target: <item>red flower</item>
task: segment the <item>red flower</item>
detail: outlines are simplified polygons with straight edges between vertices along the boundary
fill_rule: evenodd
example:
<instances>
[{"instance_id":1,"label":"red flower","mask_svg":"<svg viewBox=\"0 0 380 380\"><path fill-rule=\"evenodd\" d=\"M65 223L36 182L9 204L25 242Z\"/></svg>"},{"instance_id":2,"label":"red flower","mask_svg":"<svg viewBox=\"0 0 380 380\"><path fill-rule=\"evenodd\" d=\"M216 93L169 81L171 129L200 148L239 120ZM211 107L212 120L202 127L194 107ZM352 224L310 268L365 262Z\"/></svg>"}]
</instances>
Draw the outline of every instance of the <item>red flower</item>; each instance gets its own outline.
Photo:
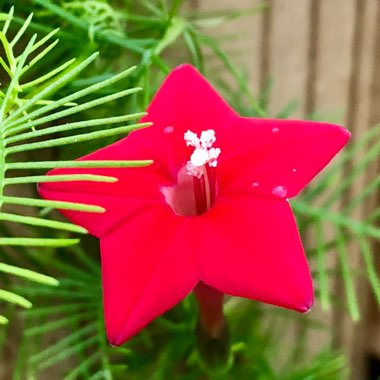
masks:
<instances>
[{"instance_id":1,"label":"red flower","mask_svg":"<svg viewBox=\"0 0 380 380\"><path fill-rule=\"evenodd\" d=\"M338 126L319 122L249 118L241 117L232 110L195 69L186 64L175 69L167 78L153 100L143 121L153 121L153 127L132 132L128 137L82 158L82 160L119 160L154 159L153 165L142 168L88 169L55 169L48 174L93 173L118 177L117 183L72 182L42 183L38 189L44 198L93 204L105 207L106 213L99 214L62 210L62 213L100 239L106 328L109 341L116 345L122 344L152 320L176 304L190 292L200 280L223 293L252 299L302 312L309 310L313 302L312 282L295 221L288 200L299 193L306 184L317 174L348 141L350 133Z\"/></svg>"}]
</instances>

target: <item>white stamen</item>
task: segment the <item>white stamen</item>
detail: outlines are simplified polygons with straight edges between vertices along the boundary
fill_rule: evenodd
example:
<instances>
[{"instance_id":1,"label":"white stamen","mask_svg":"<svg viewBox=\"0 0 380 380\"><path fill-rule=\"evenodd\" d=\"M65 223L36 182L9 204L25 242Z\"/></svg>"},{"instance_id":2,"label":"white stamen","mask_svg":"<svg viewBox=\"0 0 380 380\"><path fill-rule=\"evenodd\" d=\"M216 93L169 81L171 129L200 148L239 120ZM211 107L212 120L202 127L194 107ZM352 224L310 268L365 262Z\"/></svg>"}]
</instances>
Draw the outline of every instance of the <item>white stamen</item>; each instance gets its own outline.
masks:
<instances>
[{"instance_id":1,"label":"white stamen","mask_svg":"<svg viewBox=\"0 0 380 380\"><path fill-rule=\"evenodd\" d=\"M195 149L191 156L190 160L193 165L196 166L201 166L205 165L208 161L209 160L209 156L207 151L200 148L199 149Z\"/></svg>"},{"instance_id":2,"label":"white stamen","mask_svg":"<svg viewBox=\"0 0 380 380\"><path fill-rule=\"evenodd\" d=\"M213 148L212 146L216 140L215 131L210 129L211 130L202 131L200 138L198 138L197 134L189 130L184 134L184 138L187 146L193 146L195 149L186 165L187 170L187 174L195 176L199 178L204 174L204 167L207 163L211 167L217 167L217 160L221 152L220 148Z\"/></svg>"},{"instance_id":3,"label":"white stamen","mask_svg":"<svg viewBox=\"0 0 380 380\"><path fill-rule=\"evenodd\" d=\"M196 148L200 146L200 141L198 137L197 138L197 134L189 130L184 134L184 138L187 146L191 146L196 147Z\"/></svg>"},{"instance_id":4,"label":"white stamen","mask_svg":"<svg viewBox=\"0 0 380 380\"><path fill-rule=\"evenodd\" d=\"M212 148L208 151L209 157L208 162L210 167L216 167L217 165L217 160L219 156L221 151L220 148Z\"/></svg>"},{"instance_id":5,"label":"white stamen","mask_svg":"<svg viewBox=\"0 0 380 380\"><path fill-rule=\"evenodd\" d=\"M216 141L215 132L214 130L208 130L206 131L202 131L200 139L201 144L202 148L207 149L211 148L214 142Z\"/></svg>"}]
</instances>

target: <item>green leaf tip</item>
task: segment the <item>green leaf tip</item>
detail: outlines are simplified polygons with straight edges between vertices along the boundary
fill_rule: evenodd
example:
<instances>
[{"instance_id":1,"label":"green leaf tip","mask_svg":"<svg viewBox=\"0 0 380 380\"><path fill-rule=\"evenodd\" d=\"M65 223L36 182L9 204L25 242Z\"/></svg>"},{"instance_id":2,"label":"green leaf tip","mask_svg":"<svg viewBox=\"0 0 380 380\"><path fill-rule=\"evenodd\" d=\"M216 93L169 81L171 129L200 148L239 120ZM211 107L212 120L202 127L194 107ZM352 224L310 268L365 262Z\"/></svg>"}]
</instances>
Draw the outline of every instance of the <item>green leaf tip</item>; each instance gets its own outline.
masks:
<instances>
[{"instance_id":1,"label":"green leaf tip","mask_svg":"<svg viewBox=\"0 0 380 380\"><path fill-rule=\"evenodd\" d=\"M0 316L0 325L7 325L9 322L9 320L5 317L1 315Z\"/></svg>"},{"instance_id":2,"label":"green leaf tip","mask_svg":"<svg viewBox=\"0 0 380 380\"><path fill-rule=\"evenodd\" d=\"M78 244L80 240L79 239L49 238L36 238L18 237L13 238L0 238L0 246L16 246L39 247L63 247Z\"/></svg>"},{"instance_id":3,"label":"green leaf tip","mask_svg":"<svg viewBox=\"0 0 380 380\"><path fill-rule=\"evenodd\" d=\"M3 181L4 185L26 184L33 183L62 182L85 181L101 182L110 183L118 182L118 178L109 176L88 174L74 174L72 175L62 175L40 176L31 176L10 178Z\"/></svg>"},{"instance_id":4,"label":"green leaf tip","mask_svg":"<svg viewBox=\"0 0 380 380\"><path fill-rule=\"evenodd\" d=\"M12 292L6 291L2 289L0 289L0 300L2 300L6 302L15 304L24 308L28 309L32 307L32 303L30 301L23 297L19 295Z\"/></svg>"},{"instance_id":5,"label":"green leaf tip","mask_svg":"<svg viewBox=\"0 0 380 380\"><path fill-rule=\"evenodd\" d=\"M24 269L19 267L6 264L0 262L0 272L6 273L27 279L31 281L51 286L59 286L59 281L54 278L28 269Z\"/></svg>"},{"instance_id":6,"label":"green leaf tip","mask_svg":"<svg viewBox=\"0 0 380 380\"><path fill-rule=\"evenodd\" d=\"M106 211L103 207L94 205L90 205L81 203L70 202L58 201L52 201L40 199L27 198L21 197L15 197L1 196L0 194L0 202L11 204L15 204L34 207L48 207L60 209L67 209L71 210L91 212L98 213L102 213Z\"/></svg>"}]
</instances>

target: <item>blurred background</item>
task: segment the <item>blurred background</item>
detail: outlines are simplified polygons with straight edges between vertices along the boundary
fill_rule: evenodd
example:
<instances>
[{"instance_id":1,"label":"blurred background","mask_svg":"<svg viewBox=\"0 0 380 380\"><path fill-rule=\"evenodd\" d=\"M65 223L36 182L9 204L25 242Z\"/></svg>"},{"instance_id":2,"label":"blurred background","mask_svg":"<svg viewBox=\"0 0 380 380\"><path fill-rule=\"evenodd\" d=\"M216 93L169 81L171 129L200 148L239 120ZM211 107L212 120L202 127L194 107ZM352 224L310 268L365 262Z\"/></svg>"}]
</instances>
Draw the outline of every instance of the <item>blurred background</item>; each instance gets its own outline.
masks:
<instances>
[{"instance_id":1,"label":"blurred background","mask_svg":"<svg viewBox=\"0 0 380 380\"><path fill-rule=\"evenodd\" d=\"M57 289L20 279L0 270L0 287L30 300L34 307L25 311L11 302L0 303L0 311L10 322L0 329L0 379L11 379L280 379L284 380L327 379L377 380L380 376L380 366L379 203L380 115L380 2L376 0L221 0L67 1L0 1L2 12L7 13L15 5L15 16L7 36L15 36L29 14L34 13L33 19L14 50L20 55L35 31L40 39L58 26L60 43L32 71L28 79L41 77L74 56L81 62L94 51L100 51L100 57L87 69L50 94L49 100L56 101L71 93L107 79L132 65L138 65L136 72L116 85L88 94L90 100L136 86L145 88L141 94L103 104L97 109L66 116L58 123L143 111L162 80L171 68L182 62L192 62L242 115L323 120L345 125L353 135L351 145L345 154L293 205L314 275L317 299L314 309L305 316L244 300L227 299L226 313L231 325L233 362L223 374L215 374L199 366L194 349L193 329L197 313L195 303L191 296L120 349L110 349L104 339L97 240L84 237L79 245L62 248L0 247L1 262L58 278L61 284ZM81 145L60 146L29 153L21 153L20 161L72 159L112 142L115 136ZM41 229L28 230L19 225L0 221L1 236L29 236L47 238L52 232ZM61 220L58 214L47 209L26 211L24 207L8 206L7 212ZM6 194L38 198L34 186L12 187ZM19 96L30 99L52 82L42 82ZM5 71L1 74L2 90L9 85L9 77ZM73 238L73 233L59 231L52 236L59 238ZM46 128L59 124L49 121ZM305 201L314 208L303 207ZM5 57L4 44L0 56ZM59 135L70 136L66 131Z\"/></svg>"}]
</instances>

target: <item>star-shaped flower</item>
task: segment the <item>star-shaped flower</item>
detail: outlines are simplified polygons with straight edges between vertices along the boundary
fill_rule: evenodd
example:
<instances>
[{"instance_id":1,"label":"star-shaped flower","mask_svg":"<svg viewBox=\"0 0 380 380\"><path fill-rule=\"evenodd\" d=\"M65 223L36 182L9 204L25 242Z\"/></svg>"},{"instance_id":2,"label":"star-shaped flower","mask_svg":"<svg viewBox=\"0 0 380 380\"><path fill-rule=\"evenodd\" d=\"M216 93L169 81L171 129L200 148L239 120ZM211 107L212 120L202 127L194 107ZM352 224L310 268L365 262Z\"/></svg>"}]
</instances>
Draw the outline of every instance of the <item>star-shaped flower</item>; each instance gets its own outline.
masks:
<instances>
[{"instance_id":1,"label":"star-shaped flower","mask_svg":"<svg viewBox=\"0 0 380 380\"><path fill-rule=\"evenodd\" d=\"M61 210L63 214L75 223L84 227L100 239L106 332L109 340L113 345L120 345L151 321L179 302L201 281L223 293L247 298L303 312L309 310L313 302L313 289L308 266L288 199L294 197L334 156L349 140L349 132L336 125L309 121L279 120L241 117L229 107L201 75L191 65L182 65L171 72L154 98L143 121L154 122L152 127L132 132L128 137L82 158L80 160L133 160L154 159L152 166L141 168L89 169L55 169L48 174L101 174L119 178L117 183L72 182L40 184L39 190L43 198L99 205L106 209L106 213L100 214Z\"/></svg>"}]
</instances>

